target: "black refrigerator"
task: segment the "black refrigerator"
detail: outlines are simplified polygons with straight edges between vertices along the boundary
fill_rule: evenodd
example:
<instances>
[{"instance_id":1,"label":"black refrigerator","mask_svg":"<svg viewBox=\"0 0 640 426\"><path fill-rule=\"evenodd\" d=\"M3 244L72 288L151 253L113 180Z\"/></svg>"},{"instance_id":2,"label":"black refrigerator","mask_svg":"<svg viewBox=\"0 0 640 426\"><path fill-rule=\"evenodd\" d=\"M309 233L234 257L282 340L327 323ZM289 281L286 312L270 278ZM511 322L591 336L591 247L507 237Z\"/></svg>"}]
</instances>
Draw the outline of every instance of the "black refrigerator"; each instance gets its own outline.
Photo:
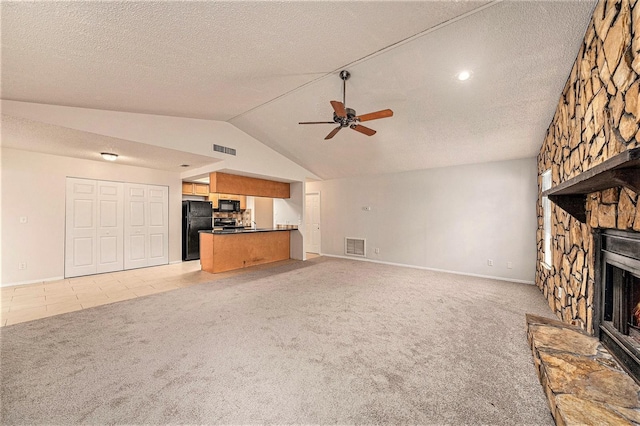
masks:
<instances>
[{"instance_id":1,"label":"black refrigerator","mask_svg":"<svg viewBox=\"0 0 640 426\"><path fill-rule=\"evenodd\" d=\"M195 260L200 258L199 243L199 231L204 230L212 230L212 215L213 211L211 202L199 201L183 201L182 206L183 213L182 246L182 260Z\"/></svg>"}]
</instances>

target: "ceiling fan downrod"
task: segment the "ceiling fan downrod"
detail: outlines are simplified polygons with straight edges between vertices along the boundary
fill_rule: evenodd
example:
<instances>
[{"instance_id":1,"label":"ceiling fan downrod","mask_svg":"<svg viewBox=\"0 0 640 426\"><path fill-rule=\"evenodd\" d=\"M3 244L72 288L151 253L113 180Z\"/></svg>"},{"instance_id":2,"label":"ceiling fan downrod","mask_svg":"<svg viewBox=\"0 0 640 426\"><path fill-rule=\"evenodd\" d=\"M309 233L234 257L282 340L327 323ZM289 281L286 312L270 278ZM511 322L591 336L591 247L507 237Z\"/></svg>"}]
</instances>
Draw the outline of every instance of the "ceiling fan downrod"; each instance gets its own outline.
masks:
<instances>
[{"instance_id":1,"label":"ceiling fan downrod","mask_svg":"<svg viewBox=\"0 0 640 426\"><path fill-rule=\"evenodd\" d=\"M346 105L346 82L350 77L351 74L346 70L342 70L339 75L340 77L343 81L343 105L347 106Z\"/></svg>"}]
</instances>

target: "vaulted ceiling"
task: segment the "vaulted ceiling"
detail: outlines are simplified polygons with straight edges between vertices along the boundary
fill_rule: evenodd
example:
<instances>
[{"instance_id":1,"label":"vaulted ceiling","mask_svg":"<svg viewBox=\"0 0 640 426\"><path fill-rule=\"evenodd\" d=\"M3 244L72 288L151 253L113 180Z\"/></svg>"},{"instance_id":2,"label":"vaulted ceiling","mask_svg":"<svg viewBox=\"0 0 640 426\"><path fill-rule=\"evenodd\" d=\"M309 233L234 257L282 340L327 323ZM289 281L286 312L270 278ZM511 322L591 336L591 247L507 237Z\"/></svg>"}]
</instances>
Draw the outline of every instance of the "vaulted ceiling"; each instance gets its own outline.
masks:
<instances>
[{"instance_id":1,"label":"vaulted ceiling","mask_svg":"<svg viewBox=\"0 0 640 426\"><path fill-rule=\"evenodd\" d=\"M324 179L529 157L536 155L578 50L595 1L460 1L222 2L2 2L2 99L100 109L198 118L227 121ZM340 69L348 69L353 76L347 83L346 104L360 114L391 107L395 116L366 123L378 133L370 137L345 128L329 141L322 139L335 125L298 125L298 121L329 121L333 118L329 100L342 100ZM466 68L473 74L466 82L457 81L456 74ZM61 136L59 152L64 153L64 140Z\"/></svg>"}]
</instances>

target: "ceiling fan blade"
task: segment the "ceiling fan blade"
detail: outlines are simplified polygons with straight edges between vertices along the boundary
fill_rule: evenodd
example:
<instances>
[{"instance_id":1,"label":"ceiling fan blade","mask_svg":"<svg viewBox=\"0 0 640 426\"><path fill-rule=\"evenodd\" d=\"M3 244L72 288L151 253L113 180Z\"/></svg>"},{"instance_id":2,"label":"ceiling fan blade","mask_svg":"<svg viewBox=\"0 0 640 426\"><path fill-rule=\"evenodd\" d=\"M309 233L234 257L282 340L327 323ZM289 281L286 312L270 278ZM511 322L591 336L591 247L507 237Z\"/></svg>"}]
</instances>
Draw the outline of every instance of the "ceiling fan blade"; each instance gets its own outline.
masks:
<instances>
[{"instance_id":1,"label":"ceiling fan blade","mask_svg":"<svg viewBox=\"0 0 640 426\"><path fill-rule=\"evenodd\" d=\"M324 139L327 140L332 138L340 131L342 127L340 126L338 126L329 133Z\"/></svg>"},{"instance_id":2,"label":"ceiling fan blade","mask_svg":"<svg viewBox=\"0 0 640 426\"><path fill-rule=\"evenodd\" d=\"M300 122L297 124L337 124L333 121L329 122Z\"/></svg>"},{"instance_id":3,"label":"ceiling fan blade","mask_svg":"<svg viewBox=\"0 0 640 426\"><path fill-rule=\"evenodd\" d=\"M390 109L384 109L386 110L382 110L375 112L370 113L355 117L356 120L361 122L366 121L368 121L376 119L385 118L393 116L393 111Z\"/></svg>"},{"instance_id":4,"label":"ceiling fan blade","mask_svg":"<svg viewBox=\"0 0 640 426\"><path fill-rule=\"evenodd\" d=\"M352 129L364 134L368 136L373 136L376 132L376 131L367 127L361 125L355 124L353 124L349 127Z\"/></svg>"},{"instance_id":5,"label":"ceiling fan blade","mask_svg":"<svg viewBox=\"0 0 640 426\"><path fill-rule=\"evenodd\" d=\"M347 115L344 104L342 102L336 101L330 101L331 104L337 116L343 118L347 117Z\"/></svg>"}]
</instances>

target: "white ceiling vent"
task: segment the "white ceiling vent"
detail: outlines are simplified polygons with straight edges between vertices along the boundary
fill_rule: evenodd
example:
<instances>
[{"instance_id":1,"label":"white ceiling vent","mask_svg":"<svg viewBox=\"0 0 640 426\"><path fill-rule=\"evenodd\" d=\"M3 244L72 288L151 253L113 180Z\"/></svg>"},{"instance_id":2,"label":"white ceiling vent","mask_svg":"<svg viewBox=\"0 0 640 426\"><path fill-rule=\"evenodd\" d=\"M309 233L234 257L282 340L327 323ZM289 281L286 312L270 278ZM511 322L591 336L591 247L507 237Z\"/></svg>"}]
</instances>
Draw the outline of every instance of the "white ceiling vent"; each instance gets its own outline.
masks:
<instances>
[{"instance_id":1,"label":"white ceiling vent","mask_svg":"<svg viewBox=\"0 0 640 426\"><path fill-rule=\"evenodd\" d=\"M366 253L366 239L360 238L353 238L345 237L345 254L349 255L365 257Z\"/></svg>"},{"instance_id":2,"label":"white ceiling vent","mask_svg":"<svg viewBox=\"0 0 640 426\"><path fill-rule=\"evenodd\" d=\"M215 144L213 146L213 150L216 152L220 152L222 153L231 155L236 156L236 149L231 148Z\"/></svg>"}]
</instances>

